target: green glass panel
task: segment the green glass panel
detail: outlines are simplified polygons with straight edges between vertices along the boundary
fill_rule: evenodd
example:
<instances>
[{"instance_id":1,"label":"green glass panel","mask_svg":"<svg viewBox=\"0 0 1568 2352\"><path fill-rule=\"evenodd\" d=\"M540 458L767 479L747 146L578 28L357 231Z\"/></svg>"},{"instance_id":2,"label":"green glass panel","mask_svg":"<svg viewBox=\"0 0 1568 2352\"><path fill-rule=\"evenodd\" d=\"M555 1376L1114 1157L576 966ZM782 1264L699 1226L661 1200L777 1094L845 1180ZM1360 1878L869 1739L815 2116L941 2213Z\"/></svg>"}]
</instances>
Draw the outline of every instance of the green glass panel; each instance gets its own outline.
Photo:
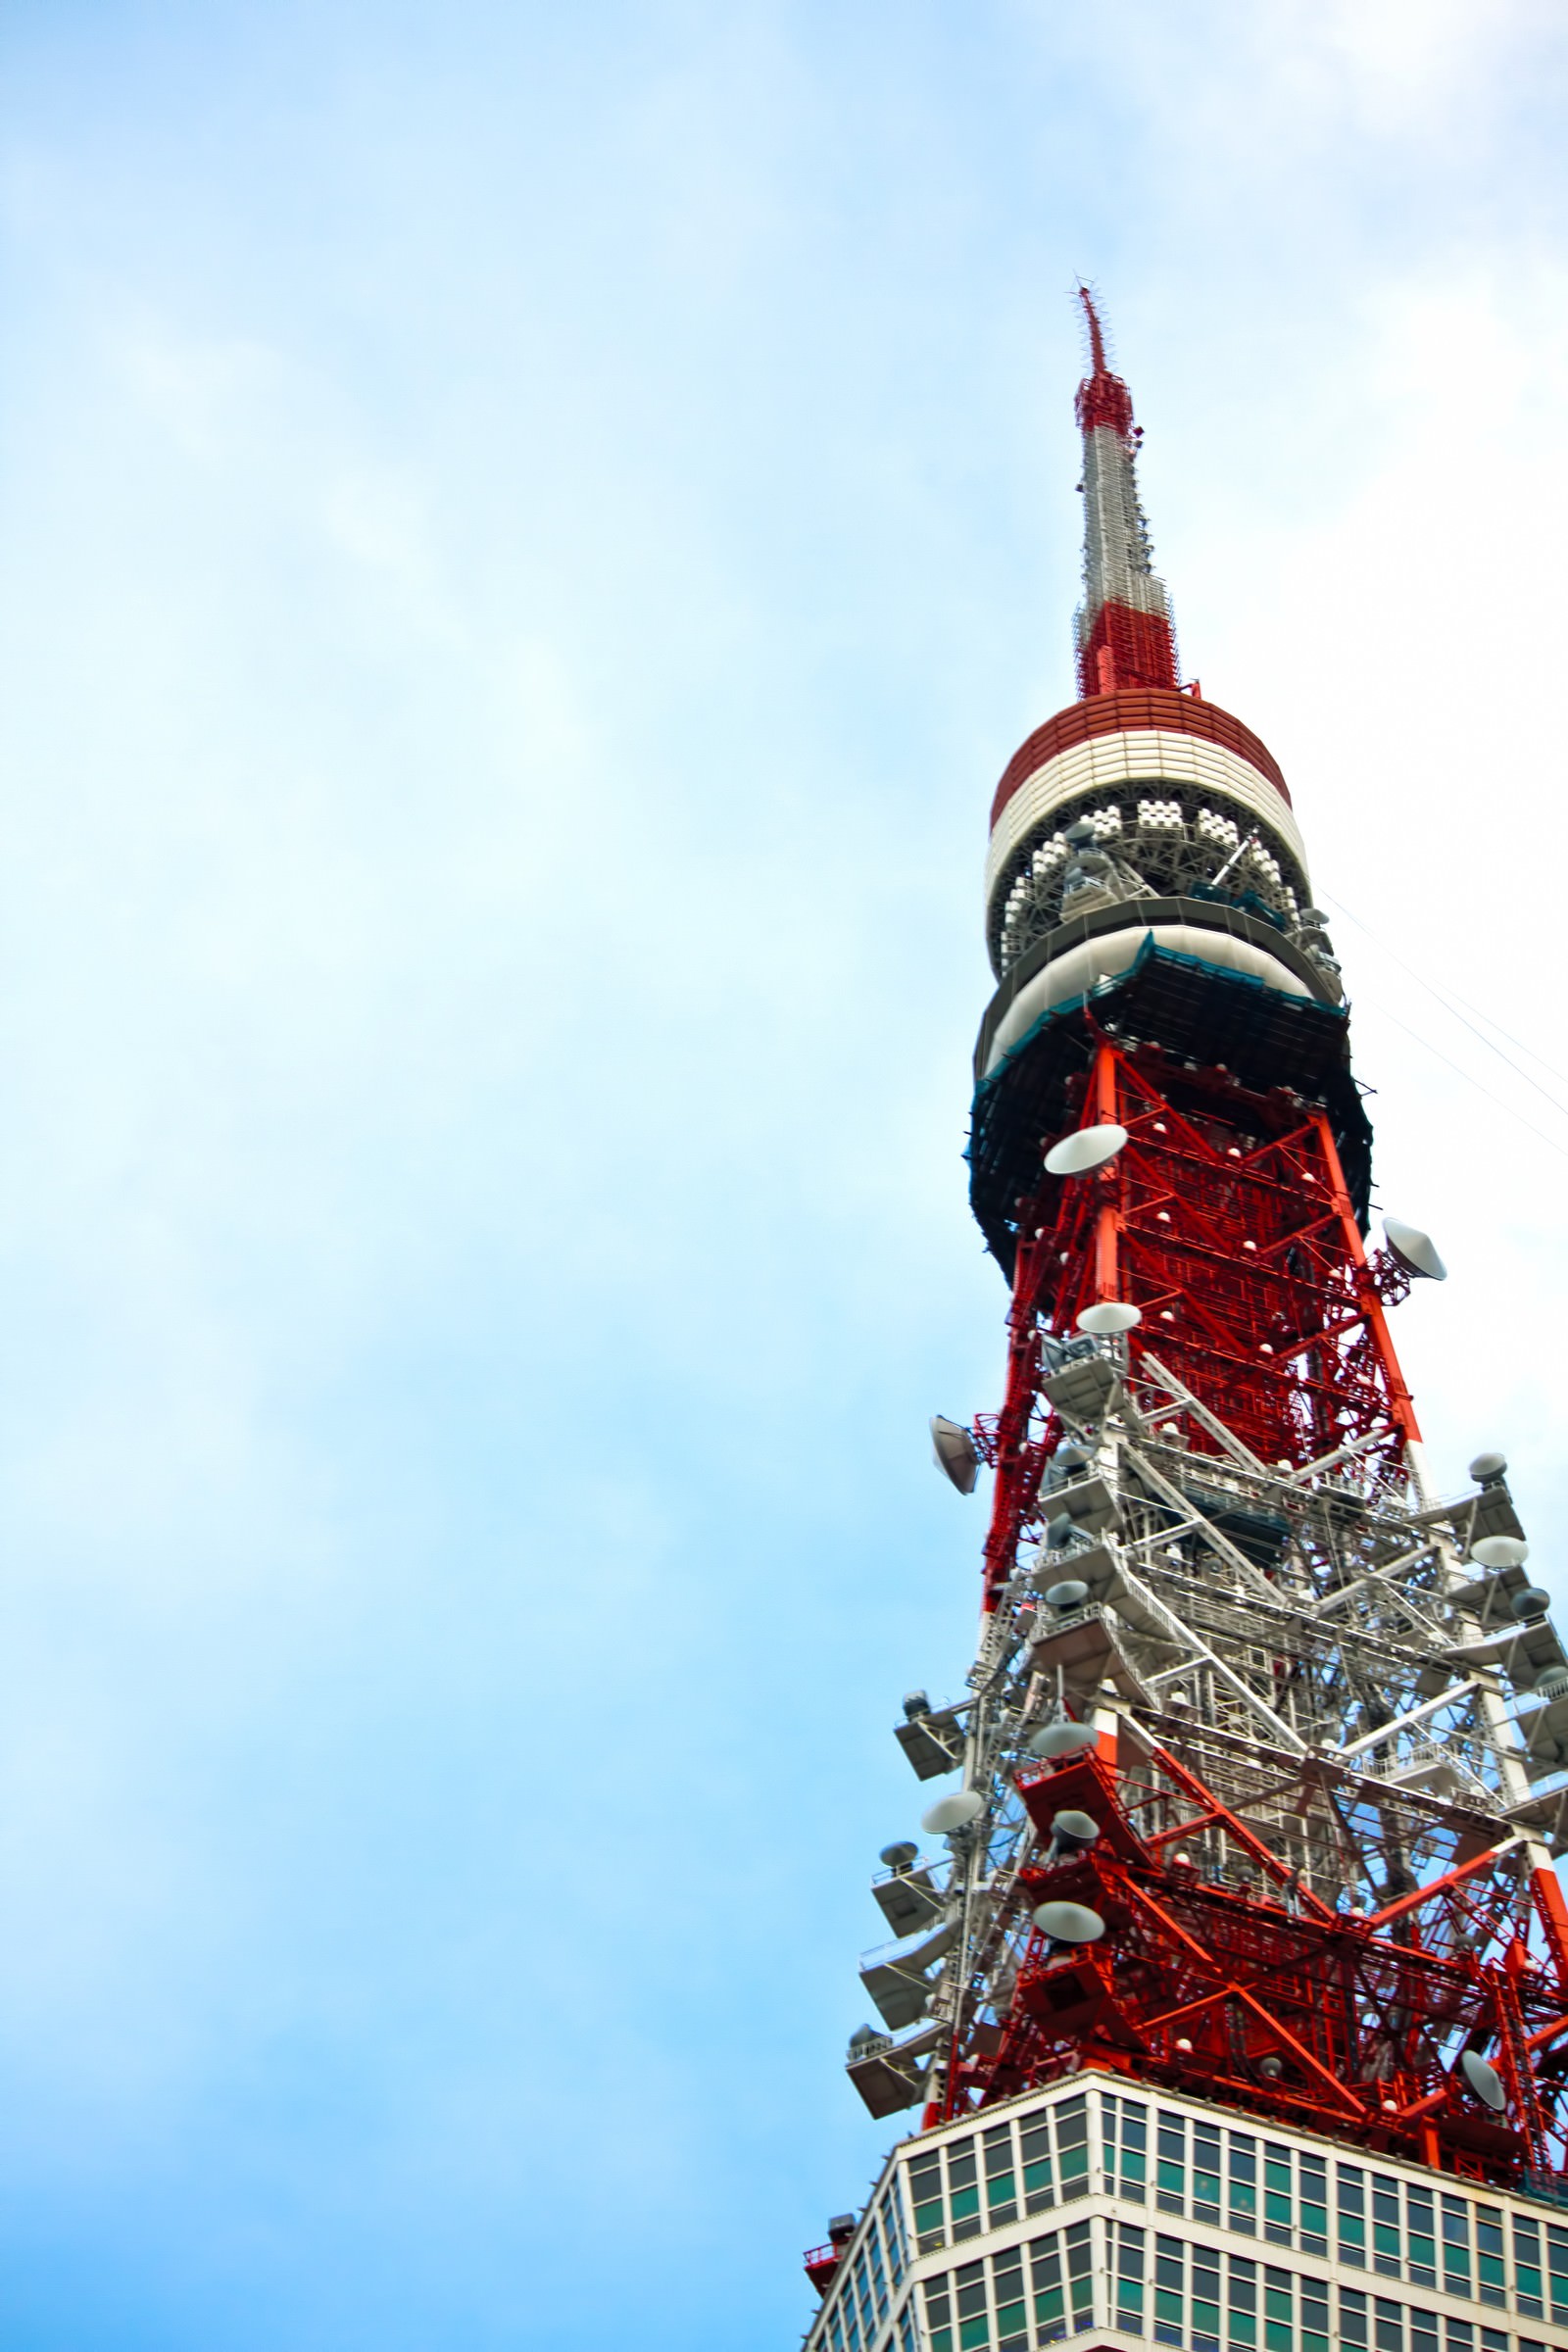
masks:
<instances>
[{"instance_id":1,"label":"green glass panel","mask_svg":"<svg viewBox=\"0 0 1568 2352\"><path fill-rule=\"evenodd\" d=\"M967 2187L953 2191L951 2199L952 2214L955 2221L976 2215L979 2210L979 2192L977 2187Z\"/></svg>"},{"instance_id":2,"label":"green glass panel","mask_svg":"<svg viewBox=\"0 0 1568 2352\"><path fill-rule=\"evenodd\" d=\"M976 2348L986 2346L989 2341L989 2325L985 2315L961 2323L959 2332L960 2352L976 2352Z\"/></svg>"}]
</instances>

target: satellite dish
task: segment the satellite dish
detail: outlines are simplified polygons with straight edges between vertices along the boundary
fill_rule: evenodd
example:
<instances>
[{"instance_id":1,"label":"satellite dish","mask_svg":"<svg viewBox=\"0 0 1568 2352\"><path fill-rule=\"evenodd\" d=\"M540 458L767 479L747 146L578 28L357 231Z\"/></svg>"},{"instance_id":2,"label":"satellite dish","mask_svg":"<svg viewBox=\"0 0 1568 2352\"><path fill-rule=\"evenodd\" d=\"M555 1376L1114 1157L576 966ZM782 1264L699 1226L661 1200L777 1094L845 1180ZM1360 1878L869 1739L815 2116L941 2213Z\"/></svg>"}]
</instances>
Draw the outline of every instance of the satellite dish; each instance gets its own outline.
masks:
<instances>
[{"instance_id":1,"label":"satellite dish","mask_svg":"<svg viewBox=\"0 0 1568 2352\"><path fill-rule=\"evenodd\" d=\"M984 1799L974 1790L959 1790L940 1799L921 1816L921 1828L928 1836L950 1833L968 1825L984 1810Z\"/></svg>"},{"instance_id":2,"label":"satellite dish","mask_svg":"<svg viewBox=\"0 0 1568 2352\"><path fill-rule=\"evenodd\" d=\"M1515 1617L1522 1620L1543 1615L1550 1609L1551 1595L1542 1588L1526 1586L1512 1595L1512 1606Z\"/></svg>"},{"instance_id":3,"label":"satellite dish","mask_svg":"<svg viewBox=\"0 0 1568 2352\"><path fill-rule=\"evenodd\" d=\"M1468 1476L1480 1483L1502 1477L1507 1469L1506 1457L1499 1452L1493 1451L1480 1453L1468 1466Z\"/></svg>"},{"instance_id":4,"label":"satellite dish","mask_svg":"<svg viewBox=\"0 0 1568 2352\"><path fill-rule=\"evenodd\" d=\"M1068 1611L1081 1605L1089 1596L1089 1586L1079 1580L1067 1580L1052 1586L1044 1594L1047 1605L1060 1611Z\"/></svg>"},{"instance_id":5,"label":"satellite dish","mask_svg":"<svg viewBox=\"0 0 1568 2352\"><path fill-rule=\"evenodd\" d=\"M968 1429L941 1415L936 1415L931 1418L930 1427L935 1463L961 1494L968 1494L974 1491L978 1478L979 1456Z\"/></svg>"},{"instance_id":6,"label":"satellite dish","mask_svg":"<svg viewBox=\"0 0 1568 2352\"><path fill-rule=\"evenodd\" d=\"M1123 1333L1137 1326L1142 1320L1141 1309L1128 1302L1105 1300L1097 1303L1081 1311L1076 1319L1076 1329L1091 1336L1108 1336Z\"/></svg>"},{"instance_id":7,"label":"satellite dish","mask_svg":"<svg viewBox=\"0 0 1568 2352\"><path fill-rule=\"evenodd\" d=\"M1048 1901L1034 1910L1033 1919L1035 1926L1055 1941L1067 1943L1089 1943L1099 1940L1105 1932L1105 1922L1100 1913L1087 1906L1067 1901Z\"/></svg>"},{"instance_id":8,"label":"satellite dish","mask_svg":"<svg viewBox=\"0 0 1568 2352\"><path fill-rule=\"evenodd\" d=\"M1101 1834L1099 1822L1085 1812L1075 1809L1058 1812L1050 1823L1052 1838L1061 1852L1075 1852L1085 1850L1097 1841Z\"/></svg>"},{"instance_id":9,"label":"satellite dish","mask_svg":"<svg viewBox=\"0 0 1568 2352\"><path fill-rule=\"evenodd\" d=\"M1460 2053L1460 2069L1469 2086L1484 2103L1495 2112L1502 2112L1506 2106L1506 2096L1501 2080L1494 2068L1475 2051L1465 2050Z\"/></svg>"},{"instance_id":10,"label":"satellite dish","mask_svg":"<svg viewBox=\"0 0 1568 2352\"><path fill-rule=\"evenodd\" d=\"M910 1840L898 1840L880 1850L880 1860L888 1868L898 1870L906 1868L915 1861L918 1851L916 1843Z\"/></svg>"},{"instance_id":11,"label":"satellite dish","mask_svg":"<svg viewBox=\"0 0 1568 2352\"><path fill-rule=\"evenodd\" d=\"M1485 1568L1496 1571L1523 1565L1529 1554L1529 1544L1522 1539L1504 1535L1482 1537L1471 1545L1471 1557Z\"/></svg>"},{"instance_id":12,"label":"satellite dish","mask_svg":"<svg viewBox=\"0 0 1568 2352\"><path fill-rule=\"evenodd\" d=\"M1430 1237L1421 1230L1385 1216L1383 1222L1386 1241L1396 1261L1411 1275L1442 1281L1446 1279L1446 1269Z\"/></svg>"},{"instance_id":13,"label":"satellite dish","mask_svg":"<svg viewBox=\"0 0 1568 2352\"><path fill-rule=\"evenodd\" d=\"M1098 1734L1093 1726L1060 1719L1047 1724L1032 1735L1028 1742L1030 1752L1040 1758L1052 1759L1082 1752L1096 1745L1098 1741Z\"/></svg>"},{"instance_id":14,"label":"satellite dish","mask_svg":"<svg viewBox=\"0 0 1568 2352\"><path fill-rule=\"evenodd\" d=\"M1046 1154L1044 1166L1049 1174L1065 1178L1085 1175L1105 1164L1119 1152L1128 1141L1128 1130L1112 1122L1080 1129L1058 1141Z\"/></svg>"}]
</instances>

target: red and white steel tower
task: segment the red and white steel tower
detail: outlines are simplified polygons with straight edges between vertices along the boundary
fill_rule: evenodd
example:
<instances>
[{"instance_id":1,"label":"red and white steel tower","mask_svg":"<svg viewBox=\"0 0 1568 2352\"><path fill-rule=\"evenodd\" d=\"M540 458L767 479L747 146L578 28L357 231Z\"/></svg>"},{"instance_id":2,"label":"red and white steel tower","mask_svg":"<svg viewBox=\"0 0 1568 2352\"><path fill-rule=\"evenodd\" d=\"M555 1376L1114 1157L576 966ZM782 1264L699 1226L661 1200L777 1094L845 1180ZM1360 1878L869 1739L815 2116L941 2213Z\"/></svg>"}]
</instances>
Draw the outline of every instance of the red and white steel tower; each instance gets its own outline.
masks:
<instances>
[{"instance_id":1,"label":"red and white steel tower","mask_svg":"<svg viewBox=\"0 0 1568 2352\"><path fill-rule=\"evenodd\" d=\"M1007 2352L1067 2337L1325 2352L1332 2341L1463 2352L1515 2341L1496 2316L1560 2329L1517 2344L1568 2343L1568 2215L1549 2218L1568 2167L1568 1913L1551 1861L1568 1834L1568 1659L1533 1582L1501 1456L1481 1455L1460 1497L1433 1493L1387 1312L1442 1264L1428 1237L1390 1218L1367 1247L1371 1133L1349 1061L1348 1010L1282 770L1250 728L1178 679L1169 599L1153 565L1135 474L1140 431L1085 289L1090 371L1077 393L1085 508L1084 600L1075 620L1079 699L1033 734L1004 770L992 807L985 921L998 986L979 1030L969 1157L973 1210L1010 1288L1003 1404L971 1425L933 1423L938 1460L964 1493L992 1470L978 1655L956 1704L910 1693L897 1735L918 1778L955 1780L921 1819L940 1860L899 1839L872 1888L893 1937L860 1970L879 2022L853 2036L847 2071L873 2116L920 2111L863 2214L843 2216L808 2267L824 2299L808 2339L824 2352ZM1276 2173L1272 2223L1256 2196L1258 2162Z\"/></svg>"}]
</instances>

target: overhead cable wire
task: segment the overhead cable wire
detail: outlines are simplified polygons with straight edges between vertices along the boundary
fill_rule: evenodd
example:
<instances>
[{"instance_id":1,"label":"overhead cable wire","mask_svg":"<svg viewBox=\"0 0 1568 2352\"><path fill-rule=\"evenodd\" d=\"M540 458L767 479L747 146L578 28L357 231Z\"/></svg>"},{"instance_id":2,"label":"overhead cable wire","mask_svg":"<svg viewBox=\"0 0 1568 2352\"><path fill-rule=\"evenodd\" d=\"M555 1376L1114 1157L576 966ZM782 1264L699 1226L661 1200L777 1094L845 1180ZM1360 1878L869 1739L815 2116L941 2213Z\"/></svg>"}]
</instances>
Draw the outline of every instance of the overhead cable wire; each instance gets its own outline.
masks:
<instances>
[{"instance_id":1,"label":"overhead cable wire","mask_svg":"<svg viewBox=\"0 0 1568 2352\"><path fill-rule=\"evenodd\" d=\"M1356 1001L1376 1011L1396 1025L1490 1101L1513 1117L1529 1131L1561 1155L1568 1159L1568 1147L1539 1128L1521 1112L1435 1046L1430 1041L1383 1004L1357 991Z\"/></svg>"},{"instance_id":2,"label":"overhead cable wire","mask_svg":"<svg viewBox=\"0 0 1568 2352\"><path fill-rule=\"evenodd\" d=\"M1568 1116L1568 1107L1528 1072L1517 1064L1460 1009L1465 1001L1456 997L1452 1001L1401 956L1336 897L1325 893L1347 917L1454 1017L1473 1032L1483 1044L1564 1116ZM1568 1078L1527 1045L1515 1038L1490 1015L1476 1007L1467 1008L1535 1060L1563 1086L1568 1086Z\"/></svg>"}]
</instances>

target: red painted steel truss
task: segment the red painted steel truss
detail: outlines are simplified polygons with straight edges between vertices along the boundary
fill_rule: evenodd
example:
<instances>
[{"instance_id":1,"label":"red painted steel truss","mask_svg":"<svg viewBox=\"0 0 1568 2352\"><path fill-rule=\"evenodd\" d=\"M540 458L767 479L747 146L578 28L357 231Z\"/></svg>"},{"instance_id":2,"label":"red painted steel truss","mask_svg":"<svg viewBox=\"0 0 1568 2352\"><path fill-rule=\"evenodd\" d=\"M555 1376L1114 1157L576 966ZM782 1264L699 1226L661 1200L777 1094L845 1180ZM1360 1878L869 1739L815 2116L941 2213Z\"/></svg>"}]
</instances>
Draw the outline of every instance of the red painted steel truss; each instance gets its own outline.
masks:
<instances>
[{"instance_id":1,"label":"red painted steel truss","mask_svg":"<svg viewBox=\"0 0 1568 2352\"><path fill-rule=\"evenodd\" d=\"M1370 1916L1334 1911L1298 1884L1269 1848L1174 1757L1157 1747L1127 1776L1097 1754L1019 1775L1017 1788L1043 1840L1015 1886L1019 1917L1047 1899L1089 1903L1107 1923L1103 1942L1067 1948L1030 1929L1005 2018L976 2034L949 2085L949 2114L1014 2095L1086 2063L1210 2095L1282 2120L1481 2178L1515 2179L1521 2168L1561 2173L1565 2157L1563 2079L1548 2051L1568 2030L1568 1917L1552 1872L1521 1870L1518 1842L1479 1855ZM1217 1831L1257 1868L1251 1889L1209 1880L1193 1857L1200 1838ZM1487 2109L1455 2067L1463 2047L1484 2051L1504 2082L1512 2123ZM1089 1850L1052 1859L1051 1820L1067 1809L1092 1814L1102 1834Z\"/></svg>"},{"instance_id":2,"label":"red painted steel truss","mask_svg":"<svg viewBox=\"0 0 1568 2352\"><path fill-rule=\"evenodd\" d=\"M1367 1258L1326 1113L1281 1092L1261 1097L1235 1085L1224 1070L1189 1072L1153 1050L1100 1042L1083 1093L1081 1124L1120 1123L1130 1141L1107 1166L1083 1179L1044 1178L1035 1199L1020 1203L1005 1394L1001 1415L981 1423L981 1436L998 1473L986 1555L988 1604L1014 1570L1019 1538L1035 1517L1042 1470L1056 1435L1039 1399L1045 1337L1072 1337L1080 1310L1114 1298L1138 1305L1143 1321L1127 1342L1132 1366L1152 1353L1263 1463L1318 1461L1342 1445L1385 1429L1391 1461L1419 1431L1383 1310L1408 1289L1407 1277L1389 1257Z\"/></svg>"}]
</instances>

